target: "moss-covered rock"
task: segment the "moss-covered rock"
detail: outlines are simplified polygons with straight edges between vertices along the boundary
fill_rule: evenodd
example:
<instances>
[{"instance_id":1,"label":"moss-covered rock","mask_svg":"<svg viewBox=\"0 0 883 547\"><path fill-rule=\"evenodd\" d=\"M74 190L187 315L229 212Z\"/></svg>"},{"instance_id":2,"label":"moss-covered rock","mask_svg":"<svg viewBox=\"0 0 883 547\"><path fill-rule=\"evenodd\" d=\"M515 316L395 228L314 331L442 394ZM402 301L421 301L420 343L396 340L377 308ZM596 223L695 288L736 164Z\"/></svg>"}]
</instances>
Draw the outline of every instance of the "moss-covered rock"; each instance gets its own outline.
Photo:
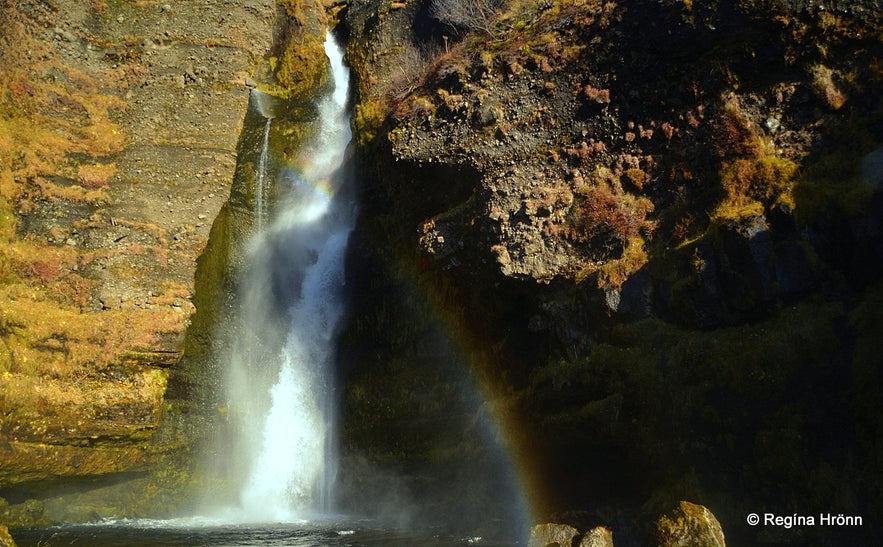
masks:
<instances>
[{"instance_id":1,"label":"moss-covered rock","mask_svg":"<svg viewBox=\"0 0 883 547\"><path fill-rule=\"evenodd\" d=\"M712 513L706 507L688 502L682 500L676 508L670 514L661 517L657 522L657 536L660 547L694 546L699 547L725 547L726 543L723 531L720 524Z\"/></svg>"},{"instance_id":2,"label":"moss-covered rock","mask_svg":"<svg viewBox=\"0 0 883 547\"><path fill-rule=\"evenodd\" d=\"M531 547L545 547L549 545L557 545L560 547L571 547L574 539L578 534L578 530L572 526L561 524L548 523L532 526L528 546Z\"/></svg>"}]
</instances>

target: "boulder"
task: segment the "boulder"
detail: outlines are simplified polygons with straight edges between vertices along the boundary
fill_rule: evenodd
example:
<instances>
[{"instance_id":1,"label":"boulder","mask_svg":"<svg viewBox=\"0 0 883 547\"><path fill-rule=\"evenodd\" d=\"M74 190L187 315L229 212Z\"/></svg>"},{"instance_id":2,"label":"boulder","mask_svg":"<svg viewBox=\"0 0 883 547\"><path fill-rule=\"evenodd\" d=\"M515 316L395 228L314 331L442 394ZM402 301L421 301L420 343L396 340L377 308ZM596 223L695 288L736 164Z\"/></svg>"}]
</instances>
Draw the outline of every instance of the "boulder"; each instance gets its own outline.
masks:
<instances>
[{"instance_id":1,"label":"boulder","mask_svg":"<svg viewBox=\"0 0 883 547\"><path fill-rule=\"evenodd\" d=\"M650 316L652 312L653 294L652 278L648 269L642 268L630 276L622 285L617 308L614 310L618 316L627 319L642 319Z\"/></svg>"},{"instance_id":2,"label":"boulder","mask_svg":"<svg viewBox=\"0 0 883 547\"><path fill-rule=\"evenodd\" d=\"M659 547L725 547L725 537L720 524L710 510L703 506L681 500L677 508L657 520L657 538Z\"/></svg>"},{"instance_id":3,"label":"boulder","mask_svg":"<svg viewBox=\"0 0 883 547\"><path fill-rule=\"evenodd\" d=\"M735 309L753 308L762 302L768 302L776 296L775 278L773 268L773 243L766 218L760 214L734 222L721 227L719 248L717 254L717 262L722 289L729 305Z\"/></svg>"},{"instance_id":4,"label":"boulder","mask_svg":"<svg viewBox=\"0 0 883 547\"><path fill-rule=\"evenodd\" d=\"M573 538L579 533L577 529L571 526L562 524L547 523L536 525L531 529L528 547L547 547L553 545L557 545L560 547L572 547Z\"/></svg>"}]
</instances>

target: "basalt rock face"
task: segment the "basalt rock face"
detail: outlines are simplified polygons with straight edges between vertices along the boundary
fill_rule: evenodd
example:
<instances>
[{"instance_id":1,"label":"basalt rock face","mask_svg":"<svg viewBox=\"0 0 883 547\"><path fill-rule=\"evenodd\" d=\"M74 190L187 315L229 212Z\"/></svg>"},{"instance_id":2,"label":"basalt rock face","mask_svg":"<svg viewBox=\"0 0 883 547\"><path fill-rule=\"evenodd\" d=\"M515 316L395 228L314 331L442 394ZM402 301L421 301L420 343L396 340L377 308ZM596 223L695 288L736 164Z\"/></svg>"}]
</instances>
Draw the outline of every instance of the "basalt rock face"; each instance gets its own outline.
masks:
<instances>
[{"instance_id":1,"label":"basalt rock face","mask_svg":"<svg viewBox=\"0 0 883 547\"><path fill-rule=\"evenodd\" d=\"M160 426L169 376L183 353L185 333L194 312L196 258L205 250L213 221L230 193L241 130L249 99L248 79L266 79L264 60L273 44L277 7L273 2L90 2L58 1L0 3L0 214L2 218L0 322L0 496L5 497L0 522L20 524L157 512L156 500L144 487L173 442L156 445L155 433Z\"/></svg>"},{"instance_id":2,"label":"basalt rock face","mask_svg":"<svg viewBox=\"0 0 883 547\"><path fill-rule=\"evenodd\" d=\"M354 120L365 187L361 223L351 241L352 319L343 334L343 451L382 469L405 469L403 483L442 492L439 462L456 460L481 444L450 424L482 413L454 401L459 383L477 378L497 423L519 423L508 436L531 478L534 507L544 521L566 514L582 529L607 524L622 541L652 541L654 517L680 499L693 499L713 509L733 543L753 543L778 531L746 526L744 516L762 506L810 514L840 504L846 514L875 514L882 507L877 479L868 480L881 457L874 401L880 398L879 303L881 297L879 149L883 141L881 6L875 2L846 2L826 7L784 2L597 2L582 0L502 3L489 23L459 19L456 2L381 2L353 0L342 15L350 37L348 51L358 89ZM881 532L880 529L803 530L789 541L823 541L844 532L859 541ZM454 442L459 449L442 454L433 447Z\"/></svg>"}]
</instances>

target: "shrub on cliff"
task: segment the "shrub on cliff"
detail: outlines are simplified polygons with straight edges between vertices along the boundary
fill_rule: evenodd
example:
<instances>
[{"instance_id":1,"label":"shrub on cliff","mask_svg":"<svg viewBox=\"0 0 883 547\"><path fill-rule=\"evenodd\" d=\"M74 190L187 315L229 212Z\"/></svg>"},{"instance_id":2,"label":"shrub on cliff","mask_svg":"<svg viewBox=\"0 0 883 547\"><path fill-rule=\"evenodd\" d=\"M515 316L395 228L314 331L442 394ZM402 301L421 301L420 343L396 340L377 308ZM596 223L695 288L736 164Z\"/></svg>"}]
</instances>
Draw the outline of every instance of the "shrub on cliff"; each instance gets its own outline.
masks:
<instances>
[{"instance_id":1,"label":"shrub on cliff","mask_svg":"<svg viewBox=\"0 0 883 547\"><path fill-rule=\"evenodd\" d=\"M493 24L507 0L432 0L430 7L430 14L432 18L449 27L456 34L464 34L471 31L479 31L489 35L493 35Z\"/></svg>"},{"instance_id":2,"label":"shrub on cliff","mask_svg":"<svg viewBox=\"0 0 883 547\"><path fill-rule=\"evenodd\" d=\"M602 257L619 257L630 241L639 236L641 232L651 230L651 224L646 218L653 208L652 204L648 199L621 192L617 192L604 182L579 189L571 214L570 239L575 242L587 244L595 255Z\"/></svg>"}]
</instances>

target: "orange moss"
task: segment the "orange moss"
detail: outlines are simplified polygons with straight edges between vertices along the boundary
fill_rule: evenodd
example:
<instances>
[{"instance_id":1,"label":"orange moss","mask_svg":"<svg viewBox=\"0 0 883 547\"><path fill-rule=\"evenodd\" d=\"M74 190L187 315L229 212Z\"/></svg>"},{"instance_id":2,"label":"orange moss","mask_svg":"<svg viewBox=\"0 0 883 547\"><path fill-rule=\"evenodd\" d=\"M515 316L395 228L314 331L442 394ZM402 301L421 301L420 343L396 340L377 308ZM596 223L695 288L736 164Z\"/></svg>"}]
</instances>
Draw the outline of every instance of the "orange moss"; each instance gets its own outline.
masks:
<instances>
[{"instance_id":1,"label":"orange moss","mask_svg":"<svg viewBox=\"0 0 883 547\"><path fill-rule=\"evenodd\" d=\"M571 212L570 233L571 239L579 243L589 243L593 252L601 252L603 256L609 256L623 250L642 232L652 231L653 225L646 217L653 209L652 202L645 198L617 190L600 177L594 184L589 184L577 190L576 198Z\"/></svg>"},{"instance_id":2,"label":"orange moss","mask_svg":"<svg viewBox=\"0 0 883 547\"><path fill-rule=\"evenodd\" d=\"M758 138L755 127L751 121L745 114L738 98L734 93L724 98L724 103L721 112L714 125L713 136L718 153L722 158L737 157L756 157L760 155L761 143Z\"/></svg>"},{"instance_id":3,"label":"orange moss","mask_svg":"<svg viewBox=\"0 0 883 547\"><path fill-rule=\"evenodd\" d=\"M42 177L37 177L32 180L43 197L52 200L63 200L73 202L89 203L98 205L111 202L109 196L105 190L100 188L95 189L91 189L81 186L63 186L55 184Z\"/></svg>"},{"instance_id":4,"label":"orange moss","mask_svg":"<svg viewBox=\"0 0 883 547\"><path fill-rule=\"evenodd\" d=\"M51 370L55 374L66 374L79 367L88 370L99 368L118 359L120 352L135 347L149 347L157 345L161 334L183 332L186 318L169 306L154 306L141 309L111 310L84 313L77 307L59 305L45 287L31 287L24 284L5 285L0 292L0 299L5 302L0 319L0 327L7 335L7 345L17 356L20 372L39 373L42 369ZM40 343L51 338L65 340L66 351L62 359L51 349Z\"/></svg>"},{"instance_id":5,"label":"orange moss","mask_svg":"<svg viewBox=\"0 0 883 547\"><path fill-rule=\"evenodd\" d=\"M846 103L846 95L842 92L834 81L835 76L835 72L831 69L823 65L819 64L814 66L809 70L813 78L812 83L813 89L832 110L838 110Z\"/></svg>"},{"instance_id":6,"label":"orange moss","mask_svg":"<svg viewBox=\"0 0 883 547\"><path fill-rule=\"evenodd\" d=\"M124 101L113 94L114 89L82 71L60 62L48 42L34 39L34 30L25 23L29 20L19 14L4 20L0 44L4 52L4 61L0 71L0 169L12 171L14 180L20 183L34 176L65 173L72 169L69 153L77 153L100 157L120 151L127 140L113 120L114 113L125 107ZM47 79L40 75L53 72L63 74L61 78ZM64 112L71 109L85 114L72 117ZM4 197L10 198L8 190L4 188ZM8 173L3 178L9 180Z\"/></svg>"},{"instance_id":7,"label":"orange moss","mask_svg":"<svg viewBox=\"0 0 883 547\"><path fill-rule=\"evenodd\" d=\"M15 208L27 211L28 202L19 202L26 182L44 198L101 204L110 200L102 189L114 174L115 165L97 162L82 164L75 157L101 158L120 151L127 141L113 119L126 104L105 84L90 75L59 62L47 42L35 40L26 16L4 18L0 32L0 47L4 52L4 62L0 68L0 239L0 340L0 411L4 416L4 434L10 434L9 428L24 428L35 434L63 426L75 429L90 418L91 410L138 398L158 404L165 386L163 378L153 378L151 370L125 375L125 382L107 377L107 368L120 359L121 353L131 348L155 346L164 334L183 332L187 315L169 305L88 313L96 283L80 274L80 267L91 258L75 247L42 245L32 240L20 240L15 231ZM79 179L82 185L60 186L50 181L54 175ZM64 75L51 81L39 76L51 72Z\"/></svg>"},{"instance_id":8,"label":"orange moss","mask_svg":"<svg viewBox=\"0 0 883 547\"><path fill-rule=\"evenodd\" d=\"M106 185L117 170L116 164L95 164L79 165L78 172L79 179L83 187L90 189L96 189Z\"/></svg>"}]
</instances>

